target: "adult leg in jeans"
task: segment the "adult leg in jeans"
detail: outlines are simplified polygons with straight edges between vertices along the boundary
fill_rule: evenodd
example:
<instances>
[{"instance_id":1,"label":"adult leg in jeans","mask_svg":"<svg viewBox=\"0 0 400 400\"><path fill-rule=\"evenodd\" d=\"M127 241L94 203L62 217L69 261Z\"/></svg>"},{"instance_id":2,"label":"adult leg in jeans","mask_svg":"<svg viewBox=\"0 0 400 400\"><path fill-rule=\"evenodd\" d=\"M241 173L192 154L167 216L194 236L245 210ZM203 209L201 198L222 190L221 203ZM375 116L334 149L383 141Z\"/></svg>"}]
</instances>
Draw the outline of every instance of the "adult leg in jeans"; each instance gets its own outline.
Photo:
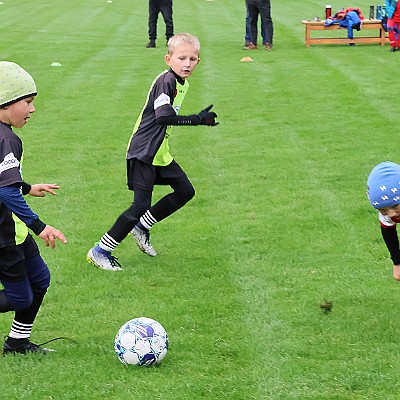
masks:
<instances>
[{"instance_id":1,"label":"adult leg in jeans","mask_svg":"<svg viewBox=\"0 0 400 400\"><path fill-rule=\"evenodd\" d=\"M265 29L265 38L263 35L263 41L265 41L265 43L270 43L272 46L273 40L273 22L271 16L271 11L270 0L258 0L257 4L261 17L261 24L264 25Z\"/></svg>"},{"instance_id":2,"label":"adult leg in jeans","mask_svg":"<svg viewBox=\"0 0 400 400\"><path fill-rule=\"evenodd\" d=\"M248 3L249 20L250 26L251 40L254 45L257 45L258 31L257 23L258 21L259 9L257 5L257 3Z\"/></svg>"},{"instance_id":3,"label":"adult leg in jeans","mask_svg":"<svg viewBox=\"0 0 400 400\"><path fill-rule=\"evenodd\" d=\"M250 22L249 13L247 6L246 7L246 11L245 28L245 45L246 45L250 42L251 42Z\"/></svg>"}]
</instances>

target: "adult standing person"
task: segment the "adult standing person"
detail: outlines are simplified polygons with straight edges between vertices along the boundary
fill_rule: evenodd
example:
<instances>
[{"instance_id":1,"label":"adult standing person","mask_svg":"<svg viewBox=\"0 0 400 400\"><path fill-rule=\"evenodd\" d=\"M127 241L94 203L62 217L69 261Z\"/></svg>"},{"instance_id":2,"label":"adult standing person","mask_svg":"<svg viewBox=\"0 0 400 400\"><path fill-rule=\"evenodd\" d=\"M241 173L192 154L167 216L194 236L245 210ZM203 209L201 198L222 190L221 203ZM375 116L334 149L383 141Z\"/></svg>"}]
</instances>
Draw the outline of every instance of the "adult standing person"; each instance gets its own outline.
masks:
<instances>
[{"instance_id":1,"label":"adult standing person","mask_svg":"<svg viewBox=\"0 0 400 400\"><path fill-rule=\"evenodd\" d=\"M400 6L397 0L386 0L386 9L388 20L387 18L387 23L388 33L390 44L390 52L394 52L399 50L398 32L400 21Z\"/></svg>"},{"instance_id":2,"label":"adult standing person","mask_svg":"<svg viewBox=\"0 0 400 400\"><path fill-rule=\"evenodd\" d=\"M149 0L149 12L148 27L149 43L145 46L148 48L156 48L157 30L157 26L158 16L161 11L166 27L165 35L167 42L174 35L173 14L173 0Z\"/></svg>"},{"instance_id":3,"label":"adult standing person","mask_svg":"<svg viewBox=\"0 0 400 400\"><path fill-rule=\"evenodd\" d=\"M273 22L271 16L271 11L270 0L246 0L246 5L249 13L250 25L251 39L251 43L245 48L252 50L258 48L257 44L258 32L257 24L259 15L261 16L261 20L265 27L266 31L266 35L265 42L263 39L263 46L268 50L272 50L273 44Z\"/></svg>"}]
</instances>

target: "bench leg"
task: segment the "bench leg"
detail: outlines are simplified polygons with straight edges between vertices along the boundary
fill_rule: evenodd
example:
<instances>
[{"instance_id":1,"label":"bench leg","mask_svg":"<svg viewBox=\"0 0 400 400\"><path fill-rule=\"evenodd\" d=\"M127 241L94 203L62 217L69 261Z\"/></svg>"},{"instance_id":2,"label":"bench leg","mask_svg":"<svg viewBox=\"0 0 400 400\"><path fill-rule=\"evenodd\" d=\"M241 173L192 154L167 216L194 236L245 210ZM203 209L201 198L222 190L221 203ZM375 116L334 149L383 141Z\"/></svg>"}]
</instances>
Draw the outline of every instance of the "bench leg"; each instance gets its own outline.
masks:
<instances>
[{"instance_id":1,"label":"bench leg","mask_svg":"<svg viewBox=\"0 0 400 400\"><path fill-rule=\"evenodd\" d=\"M309 25L306 25L305 36L305 44L308 49L310 46L310 32L311 30Z\"/></svg>"},{"instance_id":2,"label":"bench leg","mask_svg":"<svg viewBox=\"0 0 400 400\"><path fill-rule=\"evenodd\" d=\"M380 45L383 46L385 45L386 39L386 33L384 29L383 30L383 26L380 30Z\"/></svg>"}]
</instances>

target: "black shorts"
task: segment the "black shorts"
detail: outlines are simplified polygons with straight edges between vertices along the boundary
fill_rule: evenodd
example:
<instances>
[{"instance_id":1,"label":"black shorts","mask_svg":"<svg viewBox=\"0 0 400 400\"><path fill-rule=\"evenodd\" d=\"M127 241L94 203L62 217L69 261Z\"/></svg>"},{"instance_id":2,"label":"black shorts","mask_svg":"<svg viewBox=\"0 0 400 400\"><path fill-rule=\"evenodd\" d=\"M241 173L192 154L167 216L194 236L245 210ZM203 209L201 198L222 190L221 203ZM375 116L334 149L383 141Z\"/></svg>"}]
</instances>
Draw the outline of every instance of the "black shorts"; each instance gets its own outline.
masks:
<instances>
[{"instance_id":1,"label":"black shorts","mask_svg":"<svg viewBox=\"0 0 400 400\"><path fill-rule=\"evenodd\" d=\"M127 160L127 174L128 186L130 190L135 190L135 188L152 191L155 184L156 185L170 185L182 179L187 179L187 176L180 166L174 160L167 166L156 166L145 163L135 158Z\"/></svg>"},{"instance_id":2,"label":"black shorts","mask_svg":"<svg viewBox=\"0 0 400 400\"><path fill-rule=\"evenodd\" d=\"M39 250L37 245L32 236L29 234L25 241L20 245L8 246L0 248L0 280L3 281L13 282L25 279L27 273L25 260L33 257L39 254Z\"/></svg>"}]
</instances>

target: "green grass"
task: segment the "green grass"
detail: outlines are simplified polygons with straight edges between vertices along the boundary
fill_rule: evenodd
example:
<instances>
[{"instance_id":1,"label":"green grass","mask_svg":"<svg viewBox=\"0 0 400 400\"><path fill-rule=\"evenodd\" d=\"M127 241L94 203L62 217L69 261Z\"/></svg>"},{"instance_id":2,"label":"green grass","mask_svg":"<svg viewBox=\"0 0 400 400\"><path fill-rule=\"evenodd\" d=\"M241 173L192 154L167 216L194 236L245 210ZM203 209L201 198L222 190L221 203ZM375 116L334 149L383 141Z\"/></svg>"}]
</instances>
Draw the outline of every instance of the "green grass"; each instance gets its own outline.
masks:
<instances>
[{"instance_id":1,"label":"green grass","mask_svg":"<svg viewBox=\"0 0 400 400\"><path fill-rule=\"evenodd\" d=\"M56 182L63 185L56 197L28 200L44 221L64 231L70 242L52 251L39 242L43 256L52 270L52 284L33 329L32 340L39 343L56 336L69 336L78 342L55 341L56 353L46 357L8 357L1 360L2 399L151 399L174 400L221 399L321 400L398 399L400 361L398 304L399 286L391 276L391 264L380 234L376 215L365 197L366 176L376 163L387 160L400 162L396 145L398 114L396 105L398 56L377 45L304 47L304 27L299 20L323 16L325 5L315 0L272 2L275 36L273 51L244 52L244 1L175 0L174 9L175 30L196 33L202 42L201 61L194 74L181 114L194 113L213 103L221 124L217 127L175 127L172 140L173 153L191 178L197 193L195 199L174 215L153 228L152 243L159 253L156 258L144 257L127 237L115 253L126 270L118 274L94 269L85 262L85 254L133 200L125 181L125 150L134 124L153 78L165 68L164 23L160 19L158 48L147 50L147 1L71 0L65 2L4 0L0 8L1 58L19 63L35 77L39 93L35 103L37 111L26 127L18 131L24 142L24 177L29 182ZM161 322L170 336L170 349L162 364L154 368L123 367L113 352L114 335L125 321L138 316L149 316ZM7 336L12 318L11 313L0 316L0 333ZM325 299L333 301L333 312L325 315L318 306ZM240 63L244 55L252 56L254 63ZM155 190L155 199L167 192L163 188ZM369 12L361 1L350 4ZM55 60L63 66L50 67ZM333 12L344 5L335 3Z\"/></svg>"}]
</instances>

